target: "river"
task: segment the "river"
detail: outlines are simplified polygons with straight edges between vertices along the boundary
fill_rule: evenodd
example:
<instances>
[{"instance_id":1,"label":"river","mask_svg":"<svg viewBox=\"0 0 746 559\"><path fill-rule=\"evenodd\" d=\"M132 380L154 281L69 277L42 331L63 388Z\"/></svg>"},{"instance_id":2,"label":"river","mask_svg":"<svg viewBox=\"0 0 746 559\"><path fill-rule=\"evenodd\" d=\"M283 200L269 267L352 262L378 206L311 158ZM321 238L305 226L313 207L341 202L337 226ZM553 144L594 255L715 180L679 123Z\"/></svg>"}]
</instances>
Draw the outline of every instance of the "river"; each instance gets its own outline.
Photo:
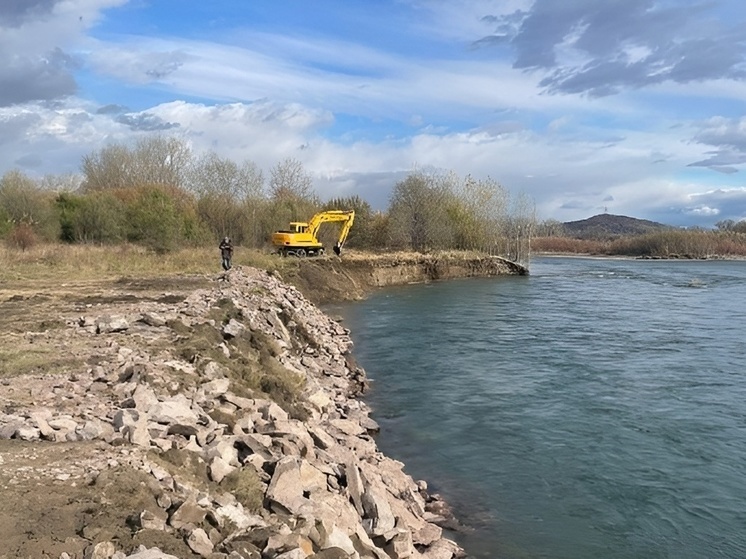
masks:
<instances>
[{"instance_id":1,"label":"river","mask_svg":"<svg viewBox=\"0 0 746 559\"><path fill-rule=\"evenodd\" d=\"M532 259L529 276L458 280L379 290L365 301L337 306L329 310L342 316L355 342L354 354L373 382L368 401L382 429L377 441L382 452L405 463L407 472L447 498L467 529L453 536L472 557L503 559L705 559L746 557L746 382L744 320L746 316L746 261L657 261L544 257Z\"/></svg>"}]
</instances>

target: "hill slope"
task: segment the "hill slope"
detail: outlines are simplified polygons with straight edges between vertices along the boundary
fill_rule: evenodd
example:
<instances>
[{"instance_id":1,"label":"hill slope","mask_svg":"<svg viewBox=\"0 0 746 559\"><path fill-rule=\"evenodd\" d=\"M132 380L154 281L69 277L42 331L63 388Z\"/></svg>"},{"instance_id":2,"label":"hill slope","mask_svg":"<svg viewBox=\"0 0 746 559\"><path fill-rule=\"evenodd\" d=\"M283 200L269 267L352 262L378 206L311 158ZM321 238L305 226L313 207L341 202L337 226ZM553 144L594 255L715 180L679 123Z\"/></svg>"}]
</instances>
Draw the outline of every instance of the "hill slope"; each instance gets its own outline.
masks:
<instances>
[{"instance_id":1,"label":"hill slope","mask_svg":"<svg viewBox=\"0 0 746 559\"><path fill-rule=\"evenodd\" d=\"M563 224L567 235L579 238L587 239L591 238L595 239L614 238L612 237L641 235L671 228L671 226L651 221L624 216L608 214L601 214L582 220L567 222Z\"/></svg>"}]
</instances>

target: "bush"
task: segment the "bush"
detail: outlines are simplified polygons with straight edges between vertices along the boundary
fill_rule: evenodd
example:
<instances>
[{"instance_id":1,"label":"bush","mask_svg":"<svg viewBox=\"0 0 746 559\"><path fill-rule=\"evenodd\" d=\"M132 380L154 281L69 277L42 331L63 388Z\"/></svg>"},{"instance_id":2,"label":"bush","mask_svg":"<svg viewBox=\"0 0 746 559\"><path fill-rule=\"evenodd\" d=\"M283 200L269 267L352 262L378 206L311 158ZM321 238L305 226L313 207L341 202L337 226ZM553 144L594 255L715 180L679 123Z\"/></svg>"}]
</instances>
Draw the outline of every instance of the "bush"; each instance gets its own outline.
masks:
<instances>
[{"instance_id":1,"label":"bush","mask_svg":"<svg viewBox=\"0 0 746 559\"><path fill-rule=\"evenodd\" d=\"M37 237L31 225L25 222L21 222L13 226L10 232L6 238L6 242L9 247L19 249L22 251L32 248L38 241Z\"/></svg>"}]
</instances>

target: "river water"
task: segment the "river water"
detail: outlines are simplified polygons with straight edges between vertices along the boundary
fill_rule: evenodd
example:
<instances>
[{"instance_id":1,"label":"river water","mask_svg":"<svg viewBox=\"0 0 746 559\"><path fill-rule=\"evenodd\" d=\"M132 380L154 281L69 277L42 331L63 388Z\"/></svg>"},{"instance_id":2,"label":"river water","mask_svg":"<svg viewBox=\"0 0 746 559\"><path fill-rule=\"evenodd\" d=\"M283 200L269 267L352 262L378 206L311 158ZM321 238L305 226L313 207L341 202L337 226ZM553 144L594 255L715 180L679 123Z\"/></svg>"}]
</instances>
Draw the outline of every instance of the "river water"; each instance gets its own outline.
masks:
<instances>
[{"instance_id":1,"label":"river water","mask_svg":"<svg viewBox=\"0 0 746 559\"><path fill-rule=\"evenodd\" d=\"M745 364L746 262L712 261L654 261L569 258L532 259L529 276L460 280L385 289L363 301L329 309L343 317L353 336L355 356L374 384L367 398L382 429L377 441L383 453L403 461L414 479L424 479L451 503L467 530L454 536L470 556L501 559L705 559L746 557L746 368Z\"/></svg>"}]
</instances>

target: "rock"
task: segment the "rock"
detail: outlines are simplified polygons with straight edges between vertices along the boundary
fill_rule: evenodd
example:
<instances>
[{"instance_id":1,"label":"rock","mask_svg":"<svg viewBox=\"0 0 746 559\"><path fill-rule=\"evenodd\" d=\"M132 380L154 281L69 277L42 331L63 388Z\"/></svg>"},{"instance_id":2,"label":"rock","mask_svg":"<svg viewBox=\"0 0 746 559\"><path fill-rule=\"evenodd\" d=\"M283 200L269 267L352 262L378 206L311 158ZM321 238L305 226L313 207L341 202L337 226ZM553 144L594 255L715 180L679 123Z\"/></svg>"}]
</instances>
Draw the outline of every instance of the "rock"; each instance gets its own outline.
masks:
<instances>
[{"instance_id":1,"label":"rock","mask_svg":"<svg viewBox=\"0 0 746 559\"><path fill-rule=\"evenodd\" d=\"M194 411L191 408L191 403L182 393L167 400L159 402L153 406L149 413L153 421L163 424L175 424L196 425L198 418Z\"/></svg>"},{"instance_id":2,"label":"rock","mask_svg":"<svg viewBox=\"0 0 746 559\"><path fill-rule=\"evenodd\" d=\"M177 557L163 552L158 548L147 549L143 546L141 546L141 549L137 552L133 554L126 556L126 559L180 559Z\"/></svg>"},{"instance_id":3,"label":"rock","mask_svg":"<svg viewBox=\"0 0 746 559\"><path fill-rule=\"evenodd\" d=\"M105 334L125 331L130 327L127 321L122 315L104 315L97 318L95 322L96 330L96 334Z\"/></svg>"},{"instance_id":4,"label":"rock","mask_svg":"<svg viewBox=\"0 0 746 559\"><path fill-rule=\"evenodd\" d=\"M393 529L396 521L391 511L391 508L388 502L385 489L383 488L368 486L362 496L362 503L365 514L363 524L366 528L366 532L370 535L377 536L381 536Z\"/></svg>"},{"instance_id":5,"label":"rock","mask_svg":"<svg viewBox=\"0 0 746 559\"><path fill-rule=\"evenodd\" d=\"M147 448L150 447L151 441L151 437L148 428L147 422L144 420L140 420L134 424L124 426L121 430L123 437L130 443L138 446Z\"/></svg>"},{"instance_id":6,"label":"rock","mask_svg":"<svg viewBox=\"0 0 746 559\"><path fill-rule=\"evenodd\" d=\"M139 521L141 529L162 531L166 529L167 514L163 511L154 512L149 510L146 510L139 514Z\"/></svg>"},{"instance_id":7,"label":"rock","mask_svg":"<svg viewBox=\"0 0 746 559\"><path fill-rule=\"evenodd\" d=\"M35 441L40 439L41 433L39 429L33 427L27 426L19 426L15 431L14 435L11 435L15 438L27 441Z\"/></svg>"},{"instance_id":8,"label":"rock","mask_svg":"<svg viewBox=\"0 0 746 559\"><path fill-rule=\"evenodd\" d=\"M310 503L309 497L316 491L326 490L326 476L316 468L305 461L293 456L287 456L278 462L265 496L272 502L277 504L292 514L298 513L303 506Z\"/></svg>"},{"instance_id":9,"label":"rock","mask_svg":"<svg viewBox=\"0 0 746 559\"><path fill-rule=\"evenodd\" d=\"M86 482L102 487L131 470L148 477L139 485L147 499L127 514L127 529L152 531L147 540L189 547L194 554L211 559L260 559L264 557L339 559L450 559L460 552L457 545L442 538L442 529L426 520L448 521L436 512L449 513L448 506L403 472L403 465L382 455L370 434L379 428L357 395L365 387L365 375L351 357L349 333L308 302L297 290L281 283L278 276L238 266L214 285L168 306L157 299L139 299L115 310L101 304L98 319L85 318L78 329L76 317L65 317L66 329L27 334L34 344L59 334L64 343L59 351L93 365L67 374L38 376L22 375L20 382L0 381L0 400L10 403L0 421L0 438L26 439L24 450L41 446L34 441L81 441L74 447L96 448L81 460L59 461L49 472L49 479L82 488ZM268 374L272 367L283 367L303 391L296 410L305 412L300 420L244 382L256 373ZM75 536L80 546L69 557L105 559L127 559L126 554L96 540L112 534L94 523ZM224 307L219 301L230 301L242 316L223 325L214 312ZM140 548L128 556L132 559L175 559L158 549ZM239 468L248 468L235 487L224 479ZM246 335L247 326L260 334L248 345L235 338ZM17 467L5 456L0 462L10 473ZM35 467L23 476L45 475ZM139 317L130 329L125 316ZM265 335L272 345L258 349ZM131 336L109 335L130 330Z\"/></svg>"},{"instance_id":10,"label":"rock","mask_svg":"<svg viewBox=\"0 0 746 559\"><path fill-rule=\"evenodd\" d=\"M434 543L422 553L423 559L449 559L462 556L461 549L452 541L445 539L440 539Z\"/></svg>"},{"instance_id":11,"label":"rock","mask_svg":"<svg viewBox=\"0 0 746 559\"><path fill-rule=\"evenodd\" d=\"M236 470L236 467L232 466L222 458L220 456L216 456L210 464L209 469L210 478L217 483L219 483L229 474Z\"/></svg>"},{"instance_id":12,"label":"rock","mask_svg":"<svg viewBox=\"0 0 746 559\"><path fill-rule=\"evenodd\" d=\"M116 551L115 545L111 542L108 541L102 542L90 546L85 550L84 557L86 559L111 559Z\"/></svg>"},{"instance_id":13,"label":"rock","mask_svg":"<svg viewBox=\"0 0 746 559\"><path fill-rule=\"evenodd\" d=\"M244 325L234 319L230 319L228 323L223 326L222 333L225 339L229 339L237 337L242 333L245 329Z\"/></svg>"},{"instance_id":14,"label":"rock","mask_svg":"<svg viewBox=\"0 0 746 559\"><path fill-rule=\"evenodd\" d=\"M214 379L208 382L203 384L201 387L204 392L206 397L211 398L215 398L228 392L230 385L230 380L226 378L220 378L218 379Z\"/></svg>"},{"instance_id":15,"label":"rock","mask_svg":"<svg viewBox=\"0 0 746 559\"><path fill-rule=\"evenodd\" d=\"M105 439L114 433L114 429L110 424L98 419L93 419L86 422L75 430L78 440L87 441L98 439Z\"/></svg>"},{"instance_id":16,"label":"rock","mask_svg":"<svg viewBox=\"0 0 746 559\"><path fill-rule=\"evenodd\" d=\"M238 530L245 530L252 527L265 527L266 523L262 518L256 515L251 515L246 513L241 505L237 504L230 504L219 507L214 511L218 519L227 520L234 524Z\"/></svg>"},{"instance_id":17,"label":"rock","mask_svg":"<svg viewBox=\"0 0 746 559\"><path fill-rule=\"evenodd\" d=\"M186 540L186 542L192 551L203 557L208 557L213 552L214 546L207 534L202 528L196 528L190 532Z\"/></svg>"},{"instance_id":18,"label":"rock","mask_svg":"<svg viewBox=\"0 0 746 559\"><path fill-rule=\"evenodd\" d=\"M329 421L332 426L340 431L344 434L350 436L356 436L364 434L367 431L362 427L358 421L347 419L333 419Z\"/></svg>"},{"instance_id":19,"label":"rock","mask_svg":"<svg viewBox=\"0 0 746 559\"><path fill-rule=\"evenodd\" d=\"M317 521L315 527L315 537L314 542L320 550L334 549L341 550L344 554L355 555L356 551L352 540L348 534L330 521L321 519Z\"/></svg>"},{"instance_id":20,"label":"rock","mask_svg":"<svg viewBox=\"0 0 746 559\"><path fill-rule=\"evenodd\" d=\"M138 384L132 396L135 408L140 411L146 413L158 403L158 399L153 389L146 385Z\"/></svg>"},{"instance_id":21,"label":"rock","mask_svg":"<svg viewBox=\"0 0 746 559\"><path fill-rule=\"evenodd\" d=\"M198 505L194 499L190 498L179 506L177 510L173 512L167 523L174 528L179 529L189 524L198 525L202 523L207 515L206 510Z\"/></svg>"},{"instance_id":22,"label":"rock","mask_svg":"<svg viewBox=\"0 0 746 559\"><path fill-rule=\"evenodd\" d=\"M156 327L162 327L166 325L166 321L163 317L158 314L154 312L145 312L140 316L140 321L151 326Z\"/></svg>"},{"instance_id":23,"label":"rock","mask_svg":"<svg viewBox=\"0 0 746 559\"><path fill-rule=\"evenodd\" d=\"M391 559L405 559L413 556L415 552L412 539L412 536L409 530L400 529L388 542L383 549Z\"/></svg>"},{"instance_id":24,"label":"rock","mask_svg":"<svg viewBox=\"0 0 746 559\"><path fill-rule=\"evenodd\" d=\"M310 557L309 559L350 559L356 556L356 552L353 553L349 553L340 548L336 547L331 547L318 552Z\"/></svg>"}]
</instances>

